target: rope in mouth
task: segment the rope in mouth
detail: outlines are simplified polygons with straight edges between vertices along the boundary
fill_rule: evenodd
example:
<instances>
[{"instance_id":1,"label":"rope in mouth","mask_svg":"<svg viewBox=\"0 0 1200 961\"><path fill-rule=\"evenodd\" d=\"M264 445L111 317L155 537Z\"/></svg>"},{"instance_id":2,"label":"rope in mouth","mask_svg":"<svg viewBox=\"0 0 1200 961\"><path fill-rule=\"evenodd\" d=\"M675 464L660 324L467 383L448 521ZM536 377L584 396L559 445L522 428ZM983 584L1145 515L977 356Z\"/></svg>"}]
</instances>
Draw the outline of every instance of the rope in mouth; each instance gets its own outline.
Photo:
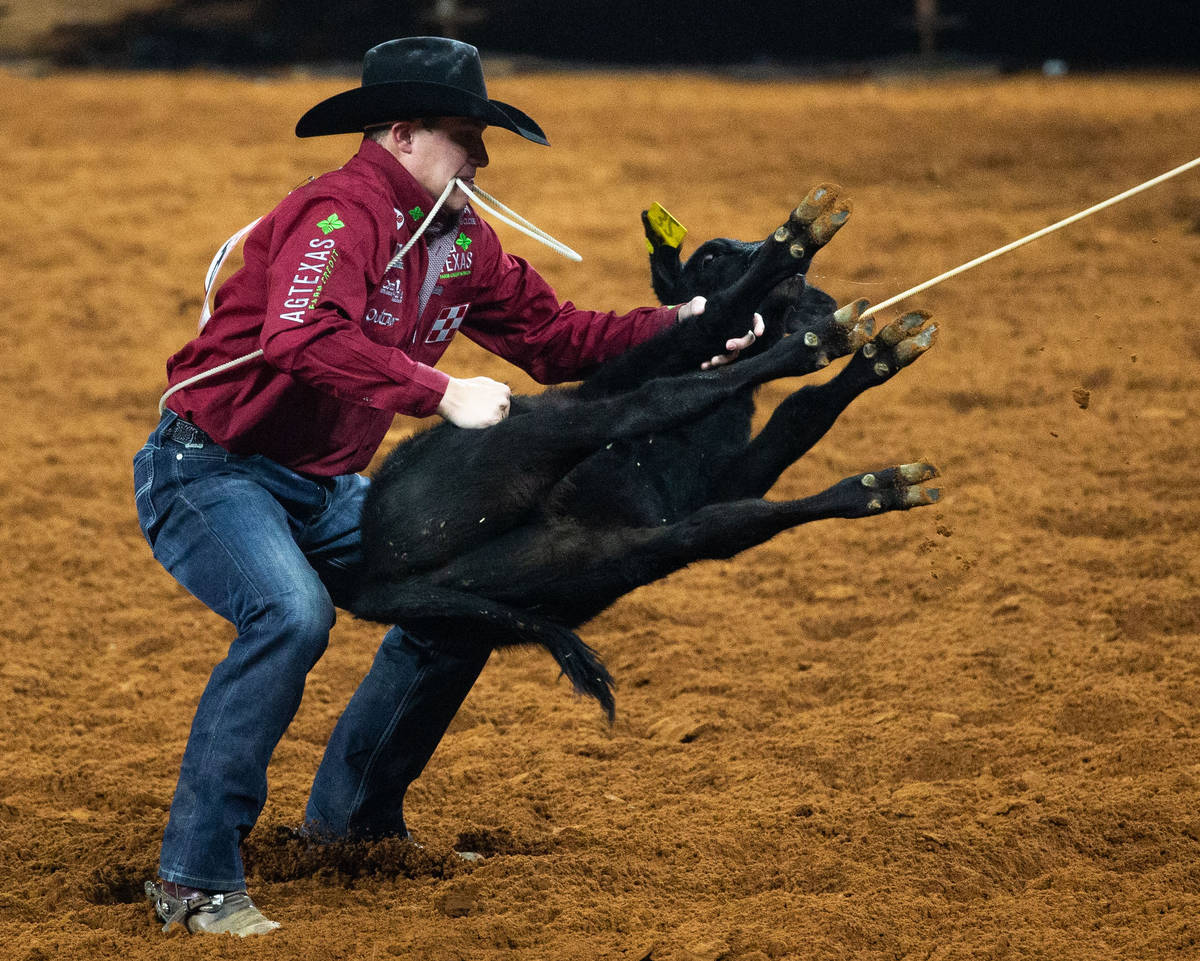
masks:
<instances>
[{"instance_id":1,"label":"rope in mouth","mask_svg":"<svg viewBox=\"0 0 1200 961\"><path fill-rule=\"evenodd\" d=\"M505 223L547 246L564 257L574 262L580 262L583 258L571 248L542 230L502 203L498 199L477 187L471 188L463 180L456 178L455 183L474 201L485 210Z\"/></svg>"},{"instance_id":2,"label":"rope in mouth","mask_svg":"<svg viewBox=\"0 0 1200 961\"><path fill-rule=\"evenodd\" d=\"M453 189L457 186L475 203L493 216L517 230L542 243L573 262L580 262L583 258L571 248L539 228L491 195L479 188L470 186L462 179L457 177L450 180L430 211L407 242L399 250L389 263L389 267L397 266L433 220Z\"/></svg>"}]
</instances>

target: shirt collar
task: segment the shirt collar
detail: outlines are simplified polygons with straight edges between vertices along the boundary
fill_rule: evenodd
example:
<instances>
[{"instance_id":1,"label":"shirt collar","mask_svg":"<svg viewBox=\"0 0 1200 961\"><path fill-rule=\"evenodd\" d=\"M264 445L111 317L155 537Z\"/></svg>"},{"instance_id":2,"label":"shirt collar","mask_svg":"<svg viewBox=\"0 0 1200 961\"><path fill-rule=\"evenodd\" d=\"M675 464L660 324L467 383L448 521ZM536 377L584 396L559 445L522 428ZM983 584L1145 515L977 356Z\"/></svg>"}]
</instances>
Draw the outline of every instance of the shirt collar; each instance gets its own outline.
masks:
<instances>
[{"instance_id":1,"label":"shirt collar","mask_svg":"<svg viewBox=\"0 0 1200 961\"><path fill-rule=\"evenodd\" d=\"M391 199L395 208L403 213L411 224L414 215L413 210L420 208L422 217L427 214L437 199L418 183L401 163L381 145L365 137L354 159L363 163L377 171L385 180L393 192ZM443 207L435 221L427 229L427 233L436 236L455 228L462 214L452 214Z\"/></svg>"}]
</instances>

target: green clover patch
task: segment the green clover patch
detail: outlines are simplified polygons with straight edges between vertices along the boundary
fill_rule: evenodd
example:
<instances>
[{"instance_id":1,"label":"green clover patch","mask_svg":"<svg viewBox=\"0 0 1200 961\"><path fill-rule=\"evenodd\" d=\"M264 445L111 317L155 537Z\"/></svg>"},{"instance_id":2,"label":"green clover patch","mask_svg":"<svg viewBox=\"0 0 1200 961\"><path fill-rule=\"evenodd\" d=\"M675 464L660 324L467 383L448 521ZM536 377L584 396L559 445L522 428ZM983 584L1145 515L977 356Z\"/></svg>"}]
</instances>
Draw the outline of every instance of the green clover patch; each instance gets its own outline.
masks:
<instances>
[{"instance_id":1,"label":"green clover patch","mask_svg":"<svg viewBox=\"0 0 1200 961\"><path fill-rule=\"evenodd\" d=\"M463 232L460 233L455 242L455 243L465 251L468 249L472 242L472 240Z\"/></svg>"},{"instance_id":2,"label":"green clover patch","mask_svg":"<svg viewBox=\"0 0 1200 961\"><path fill-rule=\"evenodd\" d=\"M326 236L336 229L344 228L345 224L335 212L326 219L318 222L318 226Z\"/></svg>"},{"instance_id":3,"label":"green clover patch","mask_svg":"<svg viewBox=\"0 0 1200 961\"><path fill-rule=\"evenodd\" d=\"M421 220L425 214L420 206L416 206L409 211L409 216L415 221Z\"/></svg>"}]
</instances>

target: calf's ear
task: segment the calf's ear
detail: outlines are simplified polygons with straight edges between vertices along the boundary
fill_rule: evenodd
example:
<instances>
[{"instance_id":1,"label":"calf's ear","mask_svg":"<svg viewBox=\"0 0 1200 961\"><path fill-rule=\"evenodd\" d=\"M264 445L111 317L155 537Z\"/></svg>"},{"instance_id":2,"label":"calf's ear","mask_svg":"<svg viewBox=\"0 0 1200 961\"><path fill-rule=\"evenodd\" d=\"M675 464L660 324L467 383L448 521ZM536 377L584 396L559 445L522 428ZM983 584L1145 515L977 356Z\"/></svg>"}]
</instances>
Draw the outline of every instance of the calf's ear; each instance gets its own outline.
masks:
<instances>
[{"instance_id":1,"label":"calf's ear","mask_svg":"<svg viewBox=\"0 0 1200 961\"><path fill-rule=\"evenodd\" d=\"M642 211L642 220L649 250L651 284L656 296L663 305L676 304L688 299L681 287L682 269L678 246L665 243L660 231L651 220L648 211Z\"/></svg>"}]
</instances>

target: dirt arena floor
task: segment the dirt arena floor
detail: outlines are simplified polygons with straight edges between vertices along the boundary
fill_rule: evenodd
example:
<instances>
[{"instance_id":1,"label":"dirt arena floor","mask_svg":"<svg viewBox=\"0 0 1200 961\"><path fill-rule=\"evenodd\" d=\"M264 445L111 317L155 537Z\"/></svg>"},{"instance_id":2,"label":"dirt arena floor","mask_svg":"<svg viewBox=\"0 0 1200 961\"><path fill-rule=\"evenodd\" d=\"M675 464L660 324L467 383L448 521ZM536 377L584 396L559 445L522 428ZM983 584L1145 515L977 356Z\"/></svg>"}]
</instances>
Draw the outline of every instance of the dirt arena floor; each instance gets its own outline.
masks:
<instances>
[{"instance_id":1,"label":"dirt arena floor","mask_svg":"<svg viewBox=\"0 0 1200 961\"><path fill-rule=\"evenodd\" d=\"M917 297L940 318L941 341L919 364L859 401L771 493L777 499L812 493L849 474L921 458L940 466L944 500L922 511L802 527L730 562L701 564L627 598L584 630L619 679L617 723L610 729L594 705L574 698L543 654L495 656L406 806L423 852L396 843L318 855L289 844L326 737L375 651L379 629L343 617L272 765L272 799L248 845L252 892L283 929L265 940L163 938L143 901L195 700L232 634L157 567L134 521L130 460L153 424L167 356L195 330L202 276L215 246L305 178L343 162L354 138L295 141L294 119L344 80L193 75L35 75L8 71L0 99L3 280L0 290L1 453L0 958L103 958L763 961L767 959L1200 959L1200 327L1200 173L1189 174ZM497 130L483 186L585 255L575 266L500 225L509 249L535 259L563 296L586 306L634 306L651 298L638 211L658 199L691 230L687 246L713 235L763 237L814 182L838 181L856 201L853 219L815 263L812 280L841 300L881 299L1191 159L1200 127L1200 78L1034 78L766 84L697 77L578 73L498 77L491 93L528 109L556 144L544 150ZM460 343L446 368L531 386L500 362ZM798 384L763 389L764 408ZM475 865L457 861L456 847L484 854Z\"/></svg>"}]
</instances>

